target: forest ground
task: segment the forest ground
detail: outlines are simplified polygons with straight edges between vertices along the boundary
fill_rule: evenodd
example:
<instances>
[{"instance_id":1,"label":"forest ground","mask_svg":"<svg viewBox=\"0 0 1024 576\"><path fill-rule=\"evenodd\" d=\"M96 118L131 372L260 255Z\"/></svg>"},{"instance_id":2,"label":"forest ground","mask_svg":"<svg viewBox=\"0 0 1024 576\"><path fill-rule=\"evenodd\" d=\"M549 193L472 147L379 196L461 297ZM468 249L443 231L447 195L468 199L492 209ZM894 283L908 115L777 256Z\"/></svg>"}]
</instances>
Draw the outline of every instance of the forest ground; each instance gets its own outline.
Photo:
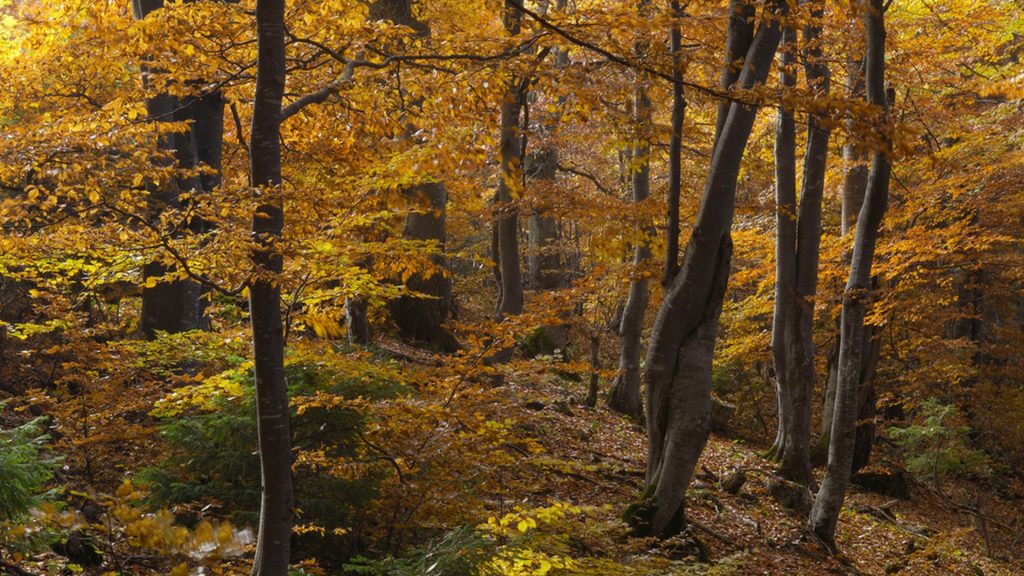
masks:
<instances>
[{"instance_id":1,"label":"forest ground","mask_svg":"<svg viewBox=\"0 0 1024 576\"><path fill-rule=\"evenodd\" d=\"M773 463L762 456L768 447L731 434L712 434L701 460L700 468L688 493L688 512L692 533L709 548L710 562L701 567L672 547L651 541L643 545L621 534L619 550L608 550L622 566L661 565L665 573L763 574L820 575L826 574L989 575L1024 574L1024 557L1019 552L1021 528L1012 523L1024 499L1020 478L1000 488L1001 495L966 480L937 486L911 479L909 499L896 499L852 485L840 522L838 540L840 554L833 556L804 536L805 516L786 510L768 493L773 476ZM646 445L644 428L602 408L586 408L575 394L581 386L555 378L508 384L508 397L521 399L525 420L517 424L537 436L551 461L568 464L549 466L550 474L522 504L540 506L553 501L603 505L600 510L612 523L640 491L643 479ZM736 495L723 489L723 481L739 470L748 478ZM981 493L981 515L971 511L976 504ZM888 455L876 453L872 461L885 461Z\"/></svg>"}]
</instances>

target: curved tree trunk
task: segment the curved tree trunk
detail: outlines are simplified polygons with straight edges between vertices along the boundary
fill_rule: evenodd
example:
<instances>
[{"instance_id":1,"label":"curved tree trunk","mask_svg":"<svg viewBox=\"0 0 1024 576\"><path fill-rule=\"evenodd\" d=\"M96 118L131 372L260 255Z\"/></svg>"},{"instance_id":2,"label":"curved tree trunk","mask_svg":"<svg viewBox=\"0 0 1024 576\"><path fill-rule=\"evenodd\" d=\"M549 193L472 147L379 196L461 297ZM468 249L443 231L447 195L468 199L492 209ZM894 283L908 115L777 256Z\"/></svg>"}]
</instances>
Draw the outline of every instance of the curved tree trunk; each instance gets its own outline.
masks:
<instances>
[{"instance_id":1,"label":"curved tree trunk","mask_svg":"<svg viewBox=\"0 0 1024 576\"><path fill-rule=\"evenodd\" d=\"M253 246L252 259L253 278L250 285L250 312L253 336L258 433L262 486L260 521L252 576L286 576L288 571L293 510L293 500L288 396L284 371L284 347L279 276L283 268L283 257L275 248L276 241L282 234L284 223L281 191L281 147L280 143L281 107L286 75L285 47L284 0L258 0L256 7L258 50L257 74L250 142L251 158L251 177L258 203L252 219Z\"/></svg>"},{"instance_id":2,"label":"curved tree trunk","mask_svg":"<svg viewBox=\"0 0 1024 576\"><path fill-rule=\"evenodd\" d=\"M884 126L880 131L881 148L873 152L865 200L858 218L849 279L843 297L836 402L832 428L827 471L810 514L809 528L824 542L834 549L836 526L850 478L854 455L855 429L858 410L858 391L862 372L864 349L866 303L871 289L871 269L879 227L886 211L890 175L889 140ZM884 124L888 119L885 83L885 34L883 0L870 0L865 7L865 28L867 36L866 65L866 85L867 101L881 112L880 121Z\"/></svg>"},{"instance_id":3,"label":"curved tree trunk","mask_svg":"<svg viewBox=\"0 0 1024 576\"><path fill-rule=\"evenodd\" d=\"M685 493L710 429L710 406L711 364L718 320L729 272L732 248L730 230L734 212L736 186L741 163L757 112L756 106L733 102L730 106L717 143L698 218L686 250L682 267L665 294L653 327L644 376L648 402L646 411L649 443L646 482L647 501L630 516L636 532L670 537L685 525L684 505ZM738 83L742 88L748 89L765 82L781 35L777 18L764 16L749 48ZM785 3L772 3L770 9L785 12Z\"/></svg>"}]
</instances>

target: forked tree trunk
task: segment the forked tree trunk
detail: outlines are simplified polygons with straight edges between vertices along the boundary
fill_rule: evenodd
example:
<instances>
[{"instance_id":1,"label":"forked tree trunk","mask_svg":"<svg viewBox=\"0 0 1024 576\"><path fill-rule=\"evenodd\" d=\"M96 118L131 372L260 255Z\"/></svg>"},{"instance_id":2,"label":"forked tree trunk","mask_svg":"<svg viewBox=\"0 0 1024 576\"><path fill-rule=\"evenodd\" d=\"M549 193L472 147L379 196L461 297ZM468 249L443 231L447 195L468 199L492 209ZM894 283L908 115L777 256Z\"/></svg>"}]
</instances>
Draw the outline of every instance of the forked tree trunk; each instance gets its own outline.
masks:
<instances>
[{"instance_id":1,"label":"forked tree trunk","mask_svg":"<svg viewBox=\"0 0 1024 576\"><path fill-rule=\"evenodd\" d=\"M634 274L618 328L621 341L619 372L612 384L607 401L610 409L636 419L643 418L640 381L641 371L642 334L644 318L649 301L648 279L642 273L642 268L651 256L651 249L644 241L635 246L633 262ZM630 155L631 185L633 200L635 204L648 198L650 190L649 146L647 141L651 119L651 104L648 98L646 84L642 77L638 76L634 89L633 113L637 131ZM652 230L646 229L645 236L651 234Z\"/></svg>"},{"instance_id":2,"label":"forked tree trunk","mask_svg":"<svg viewBox=\"0 0 1024 576\"><path fill-rule=\"evenodd\" d=\"M865 27L867 39L866 60L866 85L867 101L880 113L880 147L872 153L872 161L864 203L858 218L849 279L843 297L836 402L832 428L827 471L810 514L809 528L825 543L834 549L836 526L850 478L854 456L855 430L858 407L858 392L863 366L866 304L871 288L871 269L879 228L886 209L891 168L889 156L889 139L886 127L888 117L885 84L885 34L883 0L870 0L865 6Z\"/></svg>"},{"instance_id":3,"label":"forked tree trunk","mask_svg":"<svg viewBox=\"0 0 1024 576\"><path fill-rule=\"evenodd\" d=\"M289 408L284 368L284 347L281 308L280 274L283 268L283 255L275 248L284 226L281 186L281 148L280 144L281 106L286 79L284 0L258 0L256 6L258 49L257 73L250 141L251 159L251 178L257 201L252 223L254 243L251 254L253 277L250 284L250 312L253 336L258 433L262 486L260 521L252 576L286 576L288 571L293 510Z\"/></svg>"},{"instance_id":4,"label":"forked tree trunk","mask_svg":"<svg viewBox=\"0 0 1024 576\"><path fill-rule=\"evenodd\" d=\"M685 526L684 503L686 490L710 430L711 384L711 367L718 322L729 272L732 248L730 230L734 212L736 187L740 166L757 112L756 106L733 102L730 106L715 149L699 215L685 253L682 267L667 290L654 323L644 374L648 403L646 412L649 444L646 480L646 500L630 512L630 519L637 533L672 536ZM738 83L745 90L765 82L781 35L777 15L766 15L762 19L748 51ZM786 3L771 3L768 9L786 12Z\"/></svg>"},{"instance_id":5,"label":"forked tree trunk","mask_svg":"<svg viewBox=\"0 0 1024 576\"><path fill-rule=\"evenodd\" d=\"M777 220L779 233L777 251L776 309L772 344L778 388L779 410L779 429L773 453L781 461L780 472L786 478L808 486L814 486L810 457L811 425L811 400L816 381L813 334L814 304L817 288L821 227L821 210L826 172L829 131L818 116L811 114L808 119L808 133L803 165L803 177L798 214L795 192L795 168L780 170L777 180L778 206ZM817 44L820 31L821 3L816 3L811 10L812 21L803 29L806 44L805 67L808 86L818 94L828 95L830 75ZM795 131L792 126L793 116L780 113L780 133L778 141L785 150L776 160L791 167L795 162Z\"/></svg>"}]
</instances>

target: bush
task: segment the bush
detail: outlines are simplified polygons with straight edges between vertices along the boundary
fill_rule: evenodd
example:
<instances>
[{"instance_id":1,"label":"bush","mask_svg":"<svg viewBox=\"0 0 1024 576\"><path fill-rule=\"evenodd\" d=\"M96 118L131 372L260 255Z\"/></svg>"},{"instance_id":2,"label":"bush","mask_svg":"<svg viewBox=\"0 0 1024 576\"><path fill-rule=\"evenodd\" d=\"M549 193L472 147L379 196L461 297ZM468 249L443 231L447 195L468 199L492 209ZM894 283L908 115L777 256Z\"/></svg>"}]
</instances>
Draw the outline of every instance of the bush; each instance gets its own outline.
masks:
<instances>
[{"instance_id":1,"label":"bush","mask_svg":"<svg viewBox=\"0 0 1024 576\"><path fill-rule=\"evenodd\" d=\"M968 445L969 427L953 425L961 416L955 406L946 405L934 398L930 398L922 404L919 415L922 423L904 427L893 427L888 430L889 436L904 453L907 468L912 474L937 482L950 476L960 476L986 472L988 467L988 459L984 452L971 449Z\"/></svg>"},{"instance_id":2,"label":"bush","mask_svg":"<svg viewBox=\"0 0 1024 576\"><path fill-rule=\"evenodd\" d=\"M348 404L348 400L392 397L402 386L371 369L358 373L333 369L323 363L301 360L290 361L286 369L292 406L292 442L297 458L294 470L298 551L314 552L328 562L352 555L352 525L359 523L358 511L368 509L387 468L382 465L361 467L343 464L359 461L365 416ZM181 405L164 404L157 413L168 418L161 431L174 453L157 467L145 470L142 477L149 482L157 504L217 504L237 522L255 525L258 521L261 489L255 414L255 401L249 366L241 363L232 370L208 379L194 390L176 390L175 398L188 398L186 412Z\"/></svg>"},{"instance_id":3,"label":"bush","mask_svg":"<svg viewBox=\"0 0 1024 576\"><path fill-rule=\"evenodd\" d=\"M53 469L58 460L46 452L46 445L50 438L45 434L46 426L46 418L38 418L11 429L0 428L0 520L18 519L39 502L44 493L45 484L53 477Z\"/></svg>"}]
</instances>

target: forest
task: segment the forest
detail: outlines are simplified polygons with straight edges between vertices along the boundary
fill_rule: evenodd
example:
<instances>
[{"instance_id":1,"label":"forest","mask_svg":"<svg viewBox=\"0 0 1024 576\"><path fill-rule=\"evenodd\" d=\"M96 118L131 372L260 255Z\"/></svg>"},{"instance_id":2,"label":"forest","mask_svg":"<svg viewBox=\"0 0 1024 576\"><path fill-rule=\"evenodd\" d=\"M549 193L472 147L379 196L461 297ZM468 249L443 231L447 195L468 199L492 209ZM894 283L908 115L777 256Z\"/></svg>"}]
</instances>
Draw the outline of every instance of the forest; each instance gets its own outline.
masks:
<instances>
[{"instance_id":1,"label":"forest","mask_svg":"<svg viewBox=\"0 0 1024 576\"><path fill-rule=\"evenodd\" d=\"M1024 1L1011 0L0 0L0 575L500 576L621 575L1024 575Z\"/></svg>"}]
</instances>

